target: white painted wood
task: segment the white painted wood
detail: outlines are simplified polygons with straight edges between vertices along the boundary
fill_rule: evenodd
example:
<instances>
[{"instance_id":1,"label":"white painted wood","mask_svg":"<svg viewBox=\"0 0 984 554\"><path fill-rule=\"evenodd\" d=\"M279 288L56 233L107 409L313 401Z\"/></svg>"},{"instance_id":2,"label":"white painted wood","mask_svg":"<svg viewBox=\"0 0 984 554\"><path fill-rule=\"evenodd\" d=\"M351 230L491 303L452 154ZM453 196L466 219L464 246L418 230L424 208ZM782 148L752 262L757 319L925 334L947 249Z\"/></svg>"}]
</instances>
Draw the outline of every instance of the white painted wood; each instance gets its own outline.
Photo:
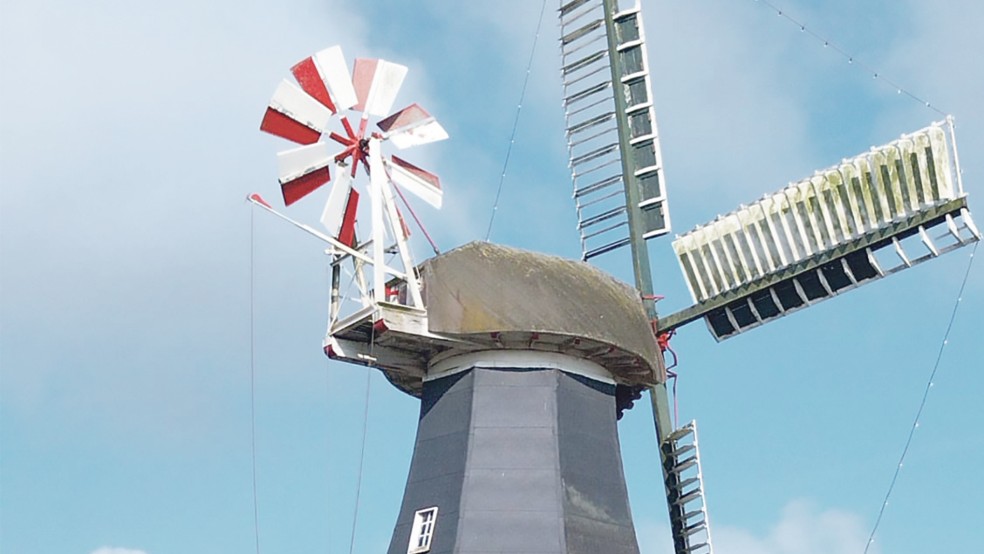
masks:
<instances>
[{"instance_id":1,"label":"white painted wood","mask_svg":"<svg viewBox=\"0 0 984 554\"><path fill-rule=\"evenodd\" d=\"M352 185L350 168L339 163L335 167L335 179L331 187L327 201L322 212L320 220L322 224L332 236L338 236L342 225L345 211Z\"/></svg>"},{"instance_id":2,"label":"white painted wood","mask_svg":"<svg viewBox=\"0 0 984 554\"><path fill-rule=\"evenodd\" d=\"M340 46L334 46L319 52L313 57L316 65L324 81L332 100L336 107L337 111L348 110L358 103L356 92L352 82L352 77Z\"/></svg>"},{"instance_id":3,"label":"white painted wood","mask_svg":"<svg viewBox=\"0 0 984 554\"><path fill-rule=\"evenodd\" d=\"M445 129L432 117L424 121L418 123L413 126L397 130L387 136L392 143L399 149L404 149L447 139L449 136Z\"/></svg>"},{"instance_id":4,"label":"white painted wood","mask_svg":"<svg viewBox=\"0 0 984 554\"><path fill-rule=\"evenodd\" d=\"M385 165L389 173L390 179L396 184L404 188L436 208L440 208L442 204L442 191L438 188L434 187L431 183L404 168L399 165L388 160L384 160Z\"/></svg>"},{"instance_id":5,"label":"white painted wood","mask_svg":"<svg viewBox=\"0 0 984 554\"><path fill-rule=\"evenodd\" d=\"M407 67L380 59L377 64L376 69L366 102L365 113L381 117L388 116L408 70Z\"/></svg>"},{"instance_id":6,"label":"white painted wood","mask_svg":"<svg viewBox=\"0 0 984 554\"><path fill-rule=\"evenodd\" d=\"M429 366L424 380L429 381L465 371L475 367L488 368L533 368L556 369L609 384L615 384L612 374L600 364L589 360L560 353L537 351L503 350L487 350L455 355L438 359Z\"/></svg>"},{"instance_id":7,"label":"white painted wood","mask_svg":"<svg viewBox=\"0 0 984 554\"><path fill-rule=\"evenodd\" d=\"M291 82L284 79L275 91L270 103L270 107L313 129L324 132L330 119L333 114L329 109Z\"/></svg>"},{"instance_id":8,"label":"white painted wood","mask_svg":"<svg viewBox=\"0 0 984 554\"><path fill-rule=\"evenodd\" d=\"M277 153L277 158L279 179L281 184L288 182L316 170L328 166L332 161L332 155L327 144L320 142L287 150Z\"/></svg>"},{"instance_id":9,"label":"white painted wood","mask_svg":"<svg viewBox=\"0 0 984 554\"><path fill-rule=\"evenodd\" d=\"M383 198L382 190L386 183L385 171L381 157L380 141L374 138L369 141L370 193L371 215L371 230L374 265L373 270L373 301L377 304L386 300L385 293L385 274L384 270L385 258L385 238Z\"/></svg>"}]
</instances>

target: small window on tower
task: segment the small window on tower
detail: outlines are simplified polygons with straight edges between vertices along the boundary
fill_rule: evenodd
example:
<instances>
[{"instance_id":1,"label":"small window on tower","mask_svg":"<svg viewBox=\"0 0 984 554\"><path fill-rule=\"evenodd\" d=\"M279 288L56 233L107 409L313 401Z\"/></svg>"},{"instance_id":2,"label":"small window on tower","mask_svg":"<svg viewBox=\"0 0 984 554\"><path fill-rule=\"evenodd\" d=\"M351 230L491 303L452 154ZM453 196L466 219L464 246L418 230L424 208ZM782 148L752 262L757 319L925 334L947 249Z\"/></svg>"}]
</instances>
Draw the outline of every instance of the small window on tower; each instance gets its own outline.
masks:
<instances>
[{"instance_id":1,"label":"small window on tower","mask_svg":"<svg viewBox=\"0 0 984 554\"><path fill-rule=\"evenodd\" d=\"M418 510L415 514L408 547L407 554L418 554L425 553L430 551L438 509L437 507L425 508L427 509Z\"/></svg>"}]
</instances>

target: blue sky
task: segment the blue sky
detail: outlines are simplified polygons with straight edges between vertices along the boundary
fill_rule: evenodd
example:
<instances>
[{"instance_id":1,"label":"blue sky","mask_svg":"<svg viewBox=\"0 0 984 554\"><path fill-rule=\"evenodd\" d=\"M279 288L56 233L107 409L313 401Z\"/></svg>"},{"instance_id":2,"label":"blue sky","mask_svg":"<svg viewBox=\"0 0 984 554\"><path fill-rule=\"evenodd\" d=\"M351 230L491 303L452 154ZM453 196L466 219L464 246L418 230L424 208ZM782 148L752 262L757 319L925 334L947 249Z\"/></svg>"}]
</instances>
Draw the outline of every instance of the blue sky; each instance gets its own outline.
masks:
<instances>
[{"instance_id":1,"label":"blue sky","mask_svg":"<svg viewBox=\"0 0 984 554\"><path fill-rule=\"evenodd\" d=\"M440 174L446 192L444 210L419 209L443 250L484 237L541 4L535 1L465 2L330 1L134 3L3 0L0 6L0 511L0 551L12 554L142 554L251 552L254 548L250 415L250 352L254 352L257 491L261 551L349 552L368 374L368 430L354 553L381 552L387 544L405 484L418 404L364 369L327 361L319 350L325 325L326 262L318 242L244 204L247 192L277 195L275 153L284 143L257 130L267 100L293 63L328 45L342 44L348 56L382 57L411 67L398 104L419 101L443 122L452 140L415 149L409 159ZM698 323L685 328L672 344L681 357L680 419L698 419L712 528L718 552L784 554L861 551L880 507L934 361L970 254L966 248L718 345ZM940 116L842 59L754 0L643 0L674 231L681 232L845 158L924 126ZM984 414L977 399L984 388L984 281L979 263L971 277L922 420L876 539L876 552L972 551L980 542ZM957 119L958 143L972 209L984 198L984 129L981 25L984 6L977 1L776 1L787 13ZM571 257L579 255L563 135L555 3L550 1L492 236L495 242ZM670 553L650 412L642 405L619 425L639 543L646 554ZM650 244L663 313L685 307L690 299L666 238ZM251 220L253 225L255 342L250 341ZM624 280L630 277L625 257L613 256L600 264ZM291 215L314 222L317 201L291 207Z\"/></svg>"}]
</instances>

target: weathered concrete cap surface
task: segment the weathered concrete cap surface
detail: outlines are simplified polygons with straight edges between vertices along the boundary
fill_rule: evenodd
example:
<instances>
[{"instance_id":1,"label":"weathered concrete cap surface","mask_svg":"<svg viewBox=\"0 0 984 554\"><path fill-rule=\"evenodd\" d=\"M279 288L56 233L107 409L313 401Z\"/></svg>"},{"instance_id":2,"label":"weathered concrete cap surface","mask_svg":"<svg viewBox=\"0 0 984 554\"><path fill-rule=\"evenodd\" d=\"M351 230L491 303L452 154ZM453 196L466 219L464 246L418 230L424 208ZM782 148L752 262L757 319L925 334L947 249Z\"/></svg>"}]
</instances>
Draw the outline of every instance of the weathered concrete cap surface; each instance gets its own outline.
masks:
<instances>
[{"instance_id":1,"label":"weathered concrete cap surface","mask_svg":"<svg viewBox=\"0 0 984 554\"><path fill-rule=\"evenodd\" d=\"M563 352L593 360L607 368L619 383L637 385L650 385L665 381L665 367L650 324L636 289L585 263L483 242L473 242L429 260L422 265L421 271L430 332L484 344L492 348L529 349Z\"/></svg>"}]
</instances>

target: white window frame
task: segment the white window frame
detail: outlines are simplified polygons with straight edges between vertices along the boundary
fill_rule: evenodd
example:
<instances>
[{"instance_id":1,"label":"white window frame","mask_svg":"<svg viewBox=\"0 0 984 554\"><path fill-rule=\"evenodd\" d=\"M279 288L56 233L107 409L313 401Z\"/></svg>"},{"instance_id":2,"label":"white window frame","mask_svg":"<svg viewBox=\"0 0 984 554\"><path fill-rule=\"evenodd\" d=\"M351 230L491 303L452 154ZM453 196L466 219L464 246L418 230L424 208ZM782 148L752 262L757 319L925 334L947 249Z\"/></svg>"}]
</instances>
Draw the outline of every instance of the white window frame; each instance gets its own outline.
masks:
<instances>
[{"instance_id":1,"label":"white window frame","mask_svg":"<svg viewBox=\"0 0 984 554\"><path fill-rule=\"evenodd\" d=\"M407 554L422 554L430 551L435 529L438 507L435 506L415 511L407 552Z\"/></svg>"}]
</instances>

